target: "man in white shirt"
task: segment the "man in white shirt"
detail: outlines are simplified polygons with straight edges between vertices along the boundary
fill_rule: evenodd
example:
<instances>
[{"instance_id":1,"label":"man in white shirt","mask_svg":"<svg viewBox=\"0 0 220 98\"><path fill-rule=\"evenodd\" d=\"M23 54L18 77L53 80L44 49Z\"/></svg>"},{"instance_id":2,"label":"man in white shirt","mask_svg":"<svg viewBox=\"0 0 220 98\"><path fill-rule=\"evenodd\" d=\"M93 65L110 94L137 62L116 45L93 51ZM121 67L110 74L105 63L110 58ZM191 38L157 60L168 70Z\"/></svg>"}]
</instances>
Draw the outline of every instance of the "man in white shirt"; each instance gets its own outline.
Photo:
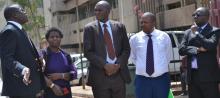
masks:
<instances>
[{"instance_id":1,"label":"man in white shirt","mask_svg":"<svg viewBox=\"0 0 220 98\"><path fill-rule=\"evenodd\" d=\"M131 53L130 58L132 61L136 66L135 90L136 94L136 98L167 98L170 86L170 81L168 71L168 65L170 61L172 48L171 43L171 41L169 37L165 32L155 29L156 19L155 15L149 12L147 12L142 15L141 20L141 25L143 30L131 37L130 42L131 49Z\"/></svg>"}]
</instances>

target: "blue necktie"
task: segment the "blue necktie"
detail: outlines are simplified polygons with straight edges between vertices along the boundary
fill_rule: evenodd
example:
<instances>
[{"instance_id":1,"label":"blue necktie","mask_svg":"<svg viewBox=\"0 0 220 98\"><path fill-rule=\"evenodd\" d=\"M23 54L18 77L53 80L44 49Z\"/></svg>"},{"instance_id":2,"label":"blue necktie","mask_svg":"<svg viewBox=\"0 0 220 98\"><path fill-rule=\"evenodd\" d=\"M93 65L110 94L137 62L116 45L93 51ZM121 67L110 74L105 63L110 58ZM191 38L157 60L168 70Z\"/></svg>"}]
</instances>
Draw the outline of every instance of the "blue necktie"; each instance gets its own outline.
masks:
<instances>
[{"instance_id":1,"label":"blue necktie","mask_svg":"<svg viewBox=\"0 0 220 98\"><path fill-rule=\"evenodd\" d=\"M151 39L152 35L148 34L150 35L147 35L149 38L147 46L146 62L146 70L147 74L151 76L154 72L154 61L153 48L152 37Z\"/></svg>"}]
</instances>

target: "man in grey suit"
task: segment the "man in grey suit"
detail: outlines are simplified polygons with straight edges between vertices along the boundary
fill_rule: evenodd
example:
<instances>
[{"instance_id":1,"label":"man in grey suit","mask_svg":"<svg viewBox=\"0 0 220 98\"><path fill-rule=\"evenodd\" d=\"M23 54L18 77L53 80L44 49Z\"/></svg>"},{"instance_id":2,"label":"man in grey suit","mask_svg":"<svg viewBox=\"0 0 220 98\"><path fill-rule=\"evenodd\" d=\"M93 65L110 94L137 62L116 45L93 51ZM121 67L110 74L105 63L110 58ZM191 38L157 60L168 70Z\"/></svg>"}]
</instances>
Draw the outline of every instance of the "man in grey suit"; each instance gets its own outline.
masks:
<instances>
[{"instance_id":1,"label":"man in grey suit","mask_svg":"<svg viewBox=\"0 0 220 98\"><path fill-rule=\"evenodd\" d=\"M95 98L125 98L125 83L129 83L131 80L127 64L130 52L130 47L125 27L124 25L120 23L115 21L109 20L109 15L111 8L110 4L106 1L99 1L95 6L95 12L96 18L97 20L90 23L85 26L84 31L84 54L86 58L90 61L89 71L88 84L92 86L92 90Z\"/></svg>"},{"instance_id":2,"label":"man in grey suit","mask_svg":"<svg viewBox=\"0 0 220 98\"><path fill-rule=\"evenodd\" d=\"M40 97L40 92L43 88L44 84L43 75L41 71L41 67L38 63L39 59L38 58L39 56L36 49L34 45L28 37L22 26L24 24L28 21L28 19L26 13L20 5L14 4L13 5L7 6L4 11L4 16L7 22L7 24L3 29L0 34L0 50L2 72L3 86L2 95L4 96L8 96L11 98L33 98Z\"/></svg>"},{"instance_id":3,"label":"man in grey suit","mask_svg":"<svg viewBox=\"0 0 220 98\"><path fill-rule=\"evenodd\" d=\"M203 7L199 7L192 15L195 22L191 27L191 28L185 31L185 34L180 47L179 51L180 55L187 55L187 68L189 91L189 98L220 98L218 90L218 83L220 80L220 69L219 69L216 57L216 49L218 40L218 36L216 36L220 33L220 29L212 26L208 23L209 17L209 9Z\"/></svg>"}]
</instances>

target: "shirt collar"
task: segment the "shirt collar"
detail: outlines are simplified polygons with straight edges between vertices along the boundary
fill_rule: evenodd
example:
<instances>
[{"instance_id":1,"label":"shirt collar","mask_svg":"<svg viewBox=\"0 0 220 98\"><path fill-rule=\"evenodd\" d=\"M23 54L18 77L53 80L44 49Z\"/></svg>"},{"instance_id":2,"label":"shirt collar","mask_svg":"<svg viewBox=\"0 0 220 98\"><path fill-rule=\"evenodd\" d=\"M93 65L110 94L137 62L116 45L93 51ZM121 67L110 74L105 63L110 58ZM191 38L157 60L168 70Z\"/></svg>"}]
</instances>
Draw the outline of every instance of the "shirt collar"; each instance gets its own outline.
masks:
<instances>
[{"instance_id":1,"label":"shirt collar","mask_svg":"<svg viewBox=\"0 0 220 98\"><path fill-rule=\"evenodd\" d=\"M156 29L154 27L154 29L150 34L153 36L151 37L156 36L157 32L156 34ZM143 31L141 31L141 35L143 36L147 36L149 34L147 34Z\"/></svg>"},{"instance_id":2,"label":"shirt collar","mask_svg":"<svg viewBox=\"0 0 220 98\"><path fill-rule=\"evenodd\" d=\"M102 28L104 23L105 25L106 24L109 28L110 26L110 21L109 20L105 22L106 23L100 22L99 22L101 26Z\"/></svg>"},{"instance_id":3,"label":"shirt collar","mask_svg":"<svg viewBox=\"0 0 220 98\"><path fill-rule=\"evenodd\" d=\"M22 25L17 22L13 21L9 21L7 22L11 23L15 25L20 29L22 29Z\"/></svg>"}]
</instances>

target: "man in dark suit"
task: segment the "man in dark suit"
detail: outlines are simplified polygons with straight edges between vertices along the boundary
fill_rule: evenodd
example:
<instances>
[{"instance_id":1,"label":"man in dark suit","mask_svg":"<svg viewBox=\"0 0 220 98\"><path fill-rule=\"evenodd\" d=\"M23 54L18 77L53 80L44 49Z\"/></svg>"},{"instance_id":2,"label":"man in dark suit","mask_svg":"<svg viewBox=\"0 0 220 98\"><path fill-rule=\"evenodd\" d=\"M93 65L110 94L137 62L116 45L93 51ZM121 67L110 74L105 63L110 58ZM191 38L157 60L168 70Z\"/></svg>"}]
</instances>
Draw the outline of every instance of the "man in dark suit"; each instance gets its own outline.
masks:
<instances>
[{"instance_id":1,"label":"man in dark suit","mask_svg":"<svg viewBox=\"0 0 220 98\"><path fill-rule=\"evenodd\" d=\"M125 83L129 83L131 80L127 64L130 52L130 47L125 27L124 25L120 23L115 21L109 20L109 15L111 8L110 4L108 2L104 1L99 1L95 6L95 12L96 18L97 20L90 23L85 26L84 31L84 54L86 58L90 61L89 71L88 84L92 86L92 90L95 98L125 98Z\"/></svg>"},{"instance_id":2,"label":"man in dark suit","mask_svg":"<svg viewBox=\"0 0 220 98\"><path fill-rule=\"evenodd\" d=\"M187 63L189 91L189 98L220 98L218 91L218 82L220 79L220 70L218 67L218 65L216 57L216 50L217 42L218 38L217 35L220 31L218 28L212 26L208 23L209 17L209 9L202 7L200 7L194 12L192 16L193 16L195 22L191 27L191 28L185 31L185 34L181 44L181 46L179 50L180 55L187 55Z\"/></svg>"},{"instance_id":3,"label":"man in dark suit","mask_svg":"<svg viewBox=\"0 0 220 98\"><path fill-rule=\"evenodd\" d=\"M4 12L4 16L7 22L7 24L3 29L0 34L0 46L2 66L3 84L3 88L2 95L4 96L8 96L11 98L34 98L39 97L39 93L41 90L43 86L44 80L42 80L42 74L40 70L41 68L37 62L36 59L38 59L38 55L36 49L34 45L28 37L26 33L23 29L22 25L28 21L28 19L24 10L20 5L14 4L5 8Z\"/></svg>"}]
</instances>

